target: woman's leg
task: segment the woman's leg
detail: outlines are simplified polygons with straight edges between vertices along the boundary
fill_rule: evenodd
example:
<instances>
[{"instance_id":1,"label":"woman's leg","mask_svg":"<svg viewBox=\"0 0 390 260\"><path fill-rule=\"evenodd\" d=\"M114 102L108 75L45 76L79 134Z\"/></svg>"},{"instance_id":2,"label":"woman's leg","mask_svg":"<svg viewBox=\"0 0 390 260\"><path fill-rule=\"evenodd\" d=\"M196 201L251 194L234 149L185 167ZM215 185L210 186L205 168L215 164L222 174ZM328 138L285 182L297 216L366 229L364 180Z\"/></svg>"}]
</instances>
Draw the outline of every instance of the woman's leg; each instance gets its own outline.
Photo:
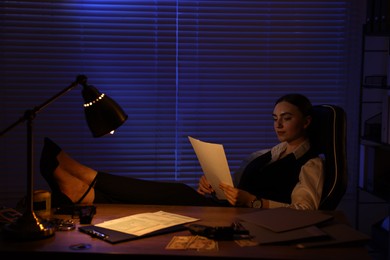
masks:
<instances>
[{"instance_id":1,"label":"woman's leg","mask_svg":"<svg viewBox=\"0 0 390 260\"><path fill-rule=\"evenodd\" d=\"M97 173L97 171L89 167L82 164L75 160L71 157L63 150L58 154L57 158L60 167L66 171L74 177L77 178L85 183L89 185L95 180Z\"/></svg>"},{"instance_id":2,"label":"woman's leg","mask_svg":"<svg viewBox=\"0 0 390 260\"><path fill-rule=\"evenodd\" d=\"M78 204L93 204L94 198L94 188L88 185L84 182L75 177L61 167L61 163L54 171L54 177L62 193L66 195L73 203Z\"/></svg>"},{"instance_id":3,"label":"woman's leg","mask_svg":"<svg viewBox=\"0 0 390 260\"><path fill-rule=\"evenodd\" d=\"M79 201L83 203L118 203L141 204L174 205L185 205L214 206L221 205L212 200L201 195L192 188L182 183L151 181L138 179L105 173L96 171L80 163L73 159L64 151L48 138L46 138L41 160L41 172L52 188L60 195L64 194L74 203Z\"/></svg>"},{"instance_id":4,"label":"woman's leg","mask_svg":"<svg viewBox=\"0 0 390 260\"><path fill-rule=\"evenodd\" d=\"M218 206L219 204L214 201L203 196L198 193L192 188L182 183L143 180L129 177L114 175L102 172L99 172L96 179L95 190L95 203L105 203L109 202L114 203L143 204L170 205L185 205L208 206Z\"/></svg>"}]
</instances>

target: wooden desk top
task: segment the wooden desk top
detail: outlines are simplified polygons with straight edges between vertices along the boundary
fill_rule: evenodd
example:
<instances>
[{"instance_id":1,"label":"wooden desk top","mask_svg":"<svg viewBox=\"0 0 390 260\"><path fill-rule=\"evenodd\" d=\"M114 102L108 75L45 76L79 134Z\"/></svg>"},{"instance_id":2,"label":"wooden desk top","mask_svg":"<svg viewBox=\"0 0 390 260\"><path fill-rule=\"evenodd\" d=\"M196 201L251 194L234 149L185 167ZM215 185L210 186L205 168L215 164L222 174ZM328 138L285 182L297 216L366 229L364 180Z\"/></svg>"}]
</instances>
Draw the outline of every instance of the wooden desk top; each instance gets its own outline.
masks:
<instances>
[{"instance_id":1,"label":"wooden desk top","mask_svg":"<svg viewBox=\"0 0 390 260\"><path fill-rule=\"evenodd\" d=\"M218 241L219 251L173 250L164 249L175 235L190 235L190 231L186 230L145 238L115 244L111 244L78 231L79 223L74 231L56 231L54 236L38 240L21 242L17 241L12 241L2 237L0 241L0 255L8 254L13 257L20 255L29 256L37 254L48 256L54 259L52 255L66 256L71 253L72 260L92 254L96 254L100 256L109 255L110 259L133 256L138 259L156 257L160 259L191 258L199 257L203 259L239 259L363 259L371 259L366 248L358 246L299 249L292 245L262 245L250 247L241 247L233 241ZM180 214L200 219L197 223L217 226L230 225L238 214L251 212L255 209L229 207L225 208L217 207L174 206L150 205L133 205L95 204L97 211L91 224L96 224L101 222L134 214L148 212L163 211ZM71 245L88 244L90 248L74 250ZM344 215L340 212L336 212L336 218Z\"/></svg>"}]
</instances>

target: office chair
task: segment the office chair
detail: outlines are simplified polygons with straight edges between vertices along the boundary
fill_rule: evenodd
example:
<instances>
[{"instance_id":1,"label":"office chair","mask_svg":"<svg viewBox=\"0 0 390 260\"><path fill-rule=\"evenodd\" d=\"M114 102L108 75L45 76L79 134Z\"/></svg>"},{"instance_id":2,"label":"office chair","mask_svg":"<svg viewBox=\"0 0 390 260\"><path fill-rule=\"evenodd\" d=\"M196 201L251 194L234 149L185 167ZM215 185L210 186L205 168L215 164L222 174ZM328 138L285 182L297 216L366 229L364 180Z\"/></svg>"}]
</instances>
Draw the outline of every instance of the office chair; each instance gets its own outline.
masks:
<instances>
[{"instance_id":1,"label":"office chair","mask_svg":"<svg viewBox=\"0 0 390 260\"><path fill-rule=\"evenodd\" d=\"M346 149L346 115L344 110L339 106L322 104L313 106L313 118L309 130L309 136L312 148L324 159L324 163L325 179L320 204L318 210L335 210L346 192L348 180L347 170ZM246 166L253 160L264 153L266 150L260 150L253 153L243 160L241 165L234 175L234 179L235 185L237 185Z\"/></svg>"},{"instance_id":2,"label":"office chair","mask_svg":"<svg viewBox=\"0 0 390 260\"><path fill-rule=\"evenodd\" d=\"M313 117L310 129L310 140L313 148L325 158L325 178L321 201L320 200L319 210L335 210L346 192L348 180L346 150L346 116L345 112L342 108L335 105L322 104L313 106Z\"/></svg>"}]
</instances>

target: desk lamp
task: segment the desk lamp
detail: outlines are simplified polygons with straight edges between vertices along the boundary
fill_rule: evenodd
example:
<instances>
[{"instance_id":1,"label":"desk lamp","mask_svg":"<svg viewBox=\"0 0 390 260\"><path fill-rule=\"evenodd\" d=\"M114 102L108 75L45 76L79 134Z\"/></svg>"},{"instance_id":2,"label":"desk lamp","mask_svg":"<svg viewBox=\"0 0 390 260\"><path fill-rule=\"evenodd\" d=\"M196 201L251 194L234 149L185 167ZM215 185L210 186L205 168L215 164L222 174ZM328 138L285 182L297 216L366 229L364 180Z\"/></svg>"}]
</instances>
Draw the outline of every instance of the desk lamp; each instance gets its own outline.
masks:
<instances>
[{"instance_id":1,"label":"desk lamp","mask_svg":"<svg viewBox=\"0 0 390 260\"><path fill-rule=\"evenodd\" d=\"M86 120L93 137L100 137L112 132L126 121L128 117L119 105L113 100L106 95L101 93L93 86L87 84L87 77L83 75L79 75L73 83L40 105L26 111L23 116L0 133L0 137L17 125L26 121L27 129L27 184L26 205L25 212L14 222L3 227L3 232L11 238L23 240L33 240L46 238L52 236L55 232L54 228L40 221L33 211L33 193L34 185L33 181L34 177L33 164L33 121L37 113L70 90L79 85L83 86L82 94L84 101L84 108Z\"/></svg>"}]
</instances>

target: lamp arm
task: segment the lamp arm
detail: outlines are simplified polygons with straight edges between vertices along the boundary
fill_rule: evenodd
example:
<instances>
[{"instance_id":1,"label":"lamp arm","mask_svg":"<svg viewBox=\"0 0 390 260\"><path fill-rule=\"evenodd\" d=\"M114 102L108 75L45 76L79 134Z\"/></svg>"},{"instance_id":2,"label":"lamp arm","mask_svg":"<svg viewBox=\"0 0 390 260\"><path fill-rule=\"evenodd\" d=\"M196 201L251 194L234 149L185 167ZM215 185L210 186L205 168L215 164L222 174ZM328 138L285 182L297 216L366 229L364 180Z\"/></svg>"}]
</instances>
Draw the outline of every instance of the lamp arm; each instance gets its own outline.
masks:
<instances>
[{"instance_id":1,"label":"lamp arm","mask_svg":"<svg viewBox=\"0 0 390 260\"><path fill-rule=\"evenodd\" d=\"M75 87L80 84L85 86L87 79L87 77L83 75L78 75L80 76L77 76L76 80L67 87L50 98L46 101L41 104L41 105L37 106L32 109L26 111L23 116L19 118L19 119L9 126L0 132L0 137L2 136L10 130L21 123L27 120L33 120L38 112L43 109L47 106L66 93Z\"/></svg>"},{"instance_id":2,"label":"lamp arm","mask_svg":"<svg viewBox=\"0 0 390 260\"><path fill-rule=\"evenodd\" d=\"M26 121L27 139L27 186L25 211L21 217L16 222L12 223L4 228L5 232L16 238L29 239L45 238L53 235L56 230L52 227L46 227L35 214L33 210L33 190L34 186L33 151L34 142L33 137L33 121L37 113L44 108L70 90L80 84L86 85L87 76L79 75L73 83L40 105L26 111L23 116L0 133L1 136L20 123Z\"/></svg>"}]
</instances>

